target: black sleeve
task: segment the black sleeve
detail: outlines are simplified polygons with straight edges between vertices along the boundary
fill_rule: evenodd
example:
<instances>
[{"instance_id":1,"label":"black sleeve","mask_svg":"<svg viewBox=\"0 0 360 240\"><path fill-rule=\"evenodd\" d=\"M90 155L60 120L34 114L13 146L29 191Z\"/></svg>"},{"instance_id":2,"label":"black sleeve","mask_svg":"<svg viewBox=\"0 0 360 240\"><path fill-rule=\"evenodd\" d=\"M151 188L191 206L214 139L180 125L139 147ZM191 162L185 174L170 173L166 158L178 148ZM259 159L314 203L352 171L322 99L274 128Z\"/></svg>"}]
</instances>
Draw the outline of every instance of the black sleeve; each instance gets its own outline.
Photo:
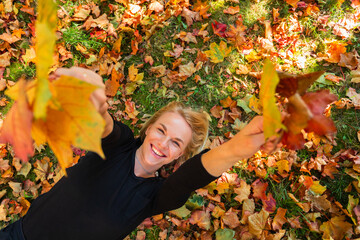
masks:
<instances>
[{"instance_id":1,"label":"black sleeve","mask_svg":"<svg viewBox=\"0 0 360 240\"><path fill-rule=\"evenodd\" d=\"M214 180L218 178L213 176L207 172L203 165L201 161L201 155L209 150L205 150L191 158L179 167L179 169L172 174L165 180L156 197L154 202L153 209L153 215L161 213L181 207L187 200L193 191L207 185Z\"/></svg>"},{"instance_id":2,"label":"black sleeve","mask_svg":"<svg viewBox=\"0 0 360 240\"><path fill-rule=\"evenodd\" d=\"M120 122L114 120L113 130L112 131L109 135L104 138L102 138L101 145L102 143L102 148L106 157L107 158L111 156L109 155L116 154L116 151L131 145L135 139L132 130L126 125Z\"/></svg>"}]
</instances>

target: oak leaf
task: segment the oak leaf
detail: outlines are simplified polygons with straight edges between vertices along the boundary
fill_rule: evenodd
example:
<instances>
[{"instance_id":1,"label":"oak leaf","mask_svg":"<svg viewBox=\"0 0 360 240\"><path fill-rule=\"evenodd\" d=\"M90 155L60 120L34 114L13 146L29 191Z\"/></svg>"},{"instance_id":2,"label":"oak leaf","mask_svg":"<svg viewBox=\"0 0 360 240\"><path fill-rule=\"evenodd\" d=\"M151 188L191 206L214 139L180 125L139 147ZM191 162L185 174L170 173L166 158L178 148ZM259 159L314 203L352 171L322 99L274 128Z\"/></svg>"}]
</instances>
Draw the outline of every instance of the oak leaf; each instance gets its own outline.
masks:
<instances>
[{"instance_id":1,"label":"oak leaf","mask_svg":"<svg viewBox=\"0 0 360 240\"><path fill-rule=\"evenodd\" d=\"M227 44L223 41L221 41L219 45L214 42L210 44L210 50L205 51L204 53L209 57L211 62L216 63L223 62L225 57L226 57L230 54L232 49L231 47L227 47Z\"/></svg>"},{"instance_id":2,"label":"oak leaf","mask_svg":"<svg viewBox=\"0 0 360 240\"><path fill-rule=\"evenodd\" d=\"M264 135L266 139L272 136L277 135L277 130L286 128L281 124L281 115L279 110L276 105L275 90L277 85L279 81L279 78L276 72L273 64L267 59L264 64L263 71L260 84L261 84L260 91L260 101L263 107L263 113L264 121L263 123Z\"/></svg>"}]
</instances>

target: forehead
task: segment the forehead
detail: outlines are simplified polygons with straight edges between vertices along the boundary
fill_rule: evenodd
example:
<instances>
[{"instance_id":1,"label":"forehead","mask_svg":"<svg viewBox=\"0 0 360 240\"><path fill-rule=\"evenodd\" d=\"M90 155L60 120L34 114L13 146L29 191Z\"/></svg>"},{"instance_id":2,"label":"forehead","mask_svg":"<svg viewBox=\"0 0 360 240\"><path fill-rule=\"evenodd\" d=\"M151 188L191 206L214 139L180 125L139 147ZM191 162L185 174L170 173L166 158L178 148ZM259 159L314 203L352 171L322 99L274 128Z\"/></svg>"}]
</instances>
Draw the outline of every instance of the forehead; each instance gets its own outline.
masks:
<instances>
[{"instance_id":1,"label":"forehead","mask_svg":"<svg viewBox=\"0 0 360 240\"><path fill-rule=\"evenodd\" d=\"M162 125L166 127L167 132L175 137L181 138L183 141L189 143L191 139L192 131L190 126L186 121L179 113L173 112L166 112L160 116L154 124L155 125Z\"/></svg>"}]
</instances>

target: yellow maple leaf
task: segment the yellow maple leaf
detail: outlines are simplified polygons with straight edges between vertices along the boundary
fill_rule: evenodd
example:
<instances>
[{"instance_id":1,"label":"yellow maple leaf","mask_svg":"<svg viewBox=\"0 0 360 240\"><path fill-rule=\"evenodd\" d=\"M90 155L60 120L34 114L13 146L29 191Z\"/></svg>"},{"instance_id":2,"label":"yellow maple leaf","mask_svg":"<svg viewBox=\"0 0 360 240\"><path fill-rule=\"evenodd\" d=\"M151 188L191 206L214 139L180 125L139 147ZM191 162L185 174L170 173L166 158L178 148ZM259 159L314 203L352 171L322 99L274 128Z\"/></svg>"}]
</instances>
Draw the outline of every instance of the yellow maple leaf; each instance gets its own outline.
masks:
<instances>
[{"instance_id":1,"label":"yellow maple leaf","mask_svg":"<svg viewBox=\"0 0 360 240\"><path fill-rule=\"evenodd\" d=\"M282 174L284 171L289 172L289 162L286 160L281 160L277 162L276 163L276 164L278 168L279 173Z\"/></svg>"},{"instance_id":2,"label":"yellow maple leaf","mask_svg":"<svg viewBox=\"0 0 360 240\"><path fill-rule=\"evenodd\" d=\"M138 69L134 66L134 64L129 67L129 79L131 82L142 83L143 83L142 80L144 76L144 73L138 73Z\"/></svg>"},{"instance_id":3,"label":"yellow maple leaf","mask_svg":"<svg viewBox=\"0 0 360 240\"><path fill-rule=\"evenodd\" d=\"M321 181L313 181L313 183L311 187L310 188L310 189L313 193L321 195L322 194L326 191L326 187L321 185L320 182Z\"/></svg>"},{"instance_id":4,"label":"yellow maple leaf","mask_svg":"<svg viewBox=\"0 0 360 240\"><path fill-rule=\"evenodd\" d=\"M272 136L277 135L277 130L282 128L283 130L285 127L281 122L281 114L276 104L275 92L277 84L279 83L279 78L272 63L268 60L266 60L264 65L263 72L261 79L260 96L260 101L263 107L263 111L264 121L263 123L264 127L264 134L266 139Z\"/></svg>"},{"instance_id":5,"label":"yellow maple leaf","mask_svg":"<svg viewBox=\"0 0 360 240\"><path fill-rule=\"evenodd\" d=\"M34 111L34 116L37 120L39 118L46 119L46 110L48 102L51 97L51 93L49 89L48 72L50 67L53 63L53 55L55 43L56 39L55 32L57 25L57 7L56 3L52 0L38 0L38 9L36 25L36 43L35 48L37 57L36 62L37 63L36 68L38 83L36 90L36 94L35 103L33 107Z\"/></svg>"},{"instance_id":6,"label":"yellow maple leaf","mask_svg":"<svg viewBox=\"0 0 360 240\"><path fill-rule=\"evenodd\" d=\"M71 146L73 146L95 152L104 158L101 146L101 137L105 124L103 119L89 100L90 94L98 87L75 78L67 76L62 76L52 83L54 91L57 98L56 102L52 102L47 108L47 120L37 119L33 122L32 131L32 135L37 145L47 142L53 151L63 169L72 165L73 159Z\"/></svg>"},{"instance_id":7,"label":"yellow maple leaf","mask_svg":"<svg viewBox=\"0 0 360 240\"><path fill-rule=\"evenodd\" d=\"M226 57L231 53L232 49L231 47L227 47L227 44L223 41L221 41L219 45L214 42L210 44L210 50L205 51L204 53L209 57L211 62L216 63L223 62L225 58Z\"/></svg>"}]
</instances>

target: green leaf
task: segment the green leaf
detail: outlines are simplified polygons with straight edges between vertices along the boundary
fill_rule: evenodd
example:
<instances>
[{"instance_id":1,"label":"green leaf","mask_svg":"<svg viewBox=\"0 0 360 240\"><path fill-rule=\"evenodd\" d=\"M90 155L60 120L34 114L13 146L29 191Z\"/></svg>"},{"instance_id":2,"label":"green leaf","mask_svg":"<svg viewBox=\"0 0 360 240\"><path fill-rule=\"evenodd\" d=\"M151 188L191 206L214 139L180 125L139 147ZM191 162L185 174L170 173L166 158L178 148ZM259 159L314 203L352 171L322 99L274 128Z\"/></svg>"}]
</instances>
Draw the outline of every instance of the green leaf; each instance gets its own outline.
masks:
<instances>
[{"instance_id":1,"label":"green leaf","mask_svg":"<svg viewBox=\"0 0 360 240\"><path fill-rule=\"evenodd\" d=\"M186 205L187 208L191 210L200 209L201 209L201 208L204 204L204 198L202 196L195 194L190 198L189 198L185 205Z\"/></svg>"},{"instance_id":2,"label":"green leaf","mask_svg":"<svg viewBox=\"0 0 360 240\"><path fill-rule=\"evenodd\" d=\"M249 104L250 98L253 96L249 94L247 95L242 99L238 99L237 102L237 106L241 107L246 113L249 113L253 111L251 110L253 109L249 108Z\"/></svg>"},{"instance_id":3,"label":"green leaf","mask_svg":"<svg viewBox=\"0 0 360 240\"><path fill-rule=\"evenodd\" d=\"M285 127L281 122L281 114L276 104L275 91L276 93L276 87L279 82L279 78L274 66L268 59L265 62L261 79L260 96L260 101L263 107L263 113L264 121L263 125L264 133L266 139L272 136L277 135L277 130L281 129L285 129Z\"/></svg>"},{"instance_id":4,"label":"green leaf","mask_svg":"<svg viewBox=\"0 0 360 240\"><path fill-rule=\"evenodd\" d=\"M235 231L227 228L223 228L225 229L218 229L215 234L216 238L216 240L234 240L234 238L233 238L235 235Z\"/></svg>"},{"instance_id":5,"label":"green leaf","mask_svg":"<svg viewBox=\"0 0 360 240\"><path fill-rule=\"evenodd\" d=\"M171 211L169 212L175 215L180 218L185 218L191 214L191 211L187 209L185 205L183 205L183 206L177 209Z\"/></svg>"}]
</instances>

